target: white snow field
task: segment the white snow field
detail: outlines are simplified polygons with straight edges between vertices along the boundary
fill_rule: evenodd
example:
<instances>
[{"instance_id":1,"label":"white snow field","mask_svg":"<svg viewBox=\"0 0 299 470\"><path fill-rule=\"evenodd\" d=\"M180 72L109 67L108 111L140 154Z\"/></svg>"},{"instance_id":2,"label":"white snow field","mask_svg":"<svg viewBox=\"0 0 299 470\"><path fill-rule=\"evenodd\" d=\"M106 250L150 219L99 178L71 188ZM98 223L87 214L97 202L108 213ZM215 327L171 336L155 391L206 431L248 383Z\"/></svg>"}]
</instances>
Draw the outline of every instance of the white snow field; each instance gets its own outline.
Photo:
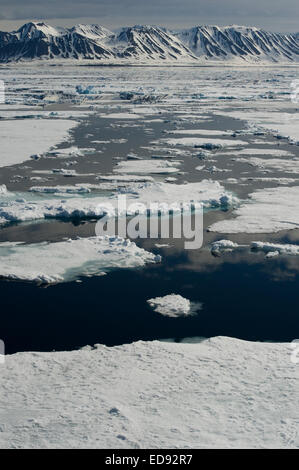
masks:
<instances>
[{"instance_id":1,"label":"white snow field","mask_svg":"<svg viewBox=\"0 0 299 470\"><path fill-rule=\"evenodd\" d=\"M251 194L249 200L244 202L232 213L236 218L223 220L212 224L209 228L210 231L222 233L267 233L278 232L284 230L291 230L299 227L299 213L298 209L299 201L299 185L292 187L278 187L258 190Z\"/></svg>"},{"instance_id":2,"label":"white snow field","mask_svg":"<svg viewBox=\"0 0 299 470\"><path fill-rule=\"evenodd\" d=\"M0 122L0 146L1 150L0 167L9 166L22 163L27 160L33 155L45 153L53 146L65 141L69 136L69 131L73 128L78 125L78 121L59 119L36 120L24 119L18 120L9 120Z\"/></svg>"},{"instance_id":3,"label":"white snow field","mask_svg":"<svg viewBox=\"0 0 299 470\"><path fill-rule=\"evenodd\" d=\"M110 348L102 345L77 351L65 352L34 353L27 352L6 356L4 364L0 366L1 380L5 385L0 392L0 448L8 448L290 448L299 447L298 418L297 410L299 397L298 381L299 377L298 365L290 361L293 351L288 343L257 343L222 337L217 337L194 344L159 342L141 342Z\"/></svg>"},{"instance_id":4,"label":"white snow field","mask_svg":"<svg viewBox=\"0 0 299 470\"><path fill-rule=\"evenodd\" d=\"M180 295L175 294L171 294L163 297L158 297L146 300L152 309L164 316L173 317L188 316L191 312L191 304L190 300L185 298Z\"/></svg>"},{"instance_id":5,"label":"white snow field","mask_svg":"<svg viewBox=\"0 0 299 470\"><path fill-rule=\"evenodd\" d=\"M117 268L130 268L143 266L147 263L157 262L161 259L159 255L154 255L141 248L137 247L135 243L123 238L106 236L103 237L78 238L74 240L70 239L66 241L51 243L46 242L33 244L26 244L5 242L0 244L0 277L7 279L27 281L49 284L74 281L80 277L102 275L109 270Z\"/></svg>"}]
</instances>

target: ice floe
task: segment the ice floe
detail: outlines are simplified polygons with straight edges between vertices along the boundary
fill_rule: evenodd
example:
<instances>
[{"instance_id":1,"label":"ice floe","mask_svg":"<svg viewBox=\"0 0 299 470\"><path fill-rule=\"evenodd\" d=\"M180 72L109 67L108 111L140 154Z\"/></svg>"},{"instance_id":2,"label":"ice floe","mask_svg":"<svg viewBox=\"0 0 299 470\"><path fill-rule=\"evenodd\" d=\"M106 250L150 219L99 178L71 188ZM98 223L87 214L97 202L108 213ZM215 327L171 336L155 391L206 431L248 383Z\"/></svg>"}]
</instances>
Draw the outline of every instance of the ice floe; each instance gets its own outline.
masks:
<instances>
[{"instance_id":1,"label":"ice floe","mask_svg":"<svg viewBox=\"0 0 299 470\"><path fill-rule=\"evenodd\" d=\"M180 165L180 162L176 161L170 161L152 159L154 160L148 160L144 159L144 160L131 161L131 160L119 162L112 171L119 173L146 174L161 174L176 173L180 170L176 167Z\"/></svg>"},{"instance_id":2,"label":"ice floe","mask_svg":"<svg viewBox=\"0 0 299 470\"><path fill-rule=\"evenodd\" d=\"M95 150L95 148L79 148L76 146L70 146L72 147L55 149L48 152L47 151L48 156L53 156L63 158L74 157L78 157L83 156L89 153L93 153Z\"/></svg>"},{"instance_id":3,"label":"ice floe","mask_svg":"<svg viewBox=\"0 0 299 470\"><path fill-rule=\"evenodd\" d=\"M154 181L153 177L149 176L145 176L130 174L126 174L122 175L101 175L97 176L97 179L100 180L112 182L152 182Z\"/></svg>"},{"instance_id":4,"label":"ice floe","mask_svg":"<svg viewBox=\"0 0 299 470\"><path fill-rule=\"evenodd\" d=\"M143 117L142 115L131 113L126 113L122 112L124 113L115 113L105 114L101 114L100 117L107 119L120 119L129 120L133 119L134 120L138 120Z\"/></svg>"},{"instance_id":5,"label":"ice floe","mask_svg":"<svg viewBox=\"0 0 299 470\"><path fill-rule=\"evenodd\" d=\"M227 252L231 252L235 249L239 247L239 245L237 243L233 242L230 240L222 239L224 240L219 240L212 243L211 246L211 253L215 255L219 255L222 253Z\"/></svg>"},{"instance_id":6,"label":"ice floe","mask_svg":"<svg viewBox=\"0 0 299 470\"><path fill-rule=\"evenodd\" d=\"M230 240L223 239L211 243L211 253L216 256L218 256L224 253L230 253L236 250L241 249L247 249L253 252L262 252L266 254L266 258L270 258L275 257L279 255L284 255L299 256L299 245L294 244L278 243L273 243L262 241L252 241L249 245L243 244L239 244Z\"/></svg>"},{"instance_id":7,"label":"ice floe","mask_svg":"<svg viewBox=\"0 0 299 470\"><path fill-rule=\"evenodd\" d=\"M29 189L30 192L46 194L83 194L90 193L91 189L89 188L87 183L87 185L59 186L34 186Z\"/></svg>"},{"instance_id":8,"label":"ice floe","mask_svg":"<svg viewBox=\"0 0 299 470\"><path fill-rule=\"evenodd\" d=\"M221 136L230 135L233 133L230 131L225 131L209 129L181 129L177 129L175 130L167 131L168 134L173 134L177 135L181 134L188 135L197 135L216 136Z\"/></svg>"},{"instance_id":9,"label":"ice floe","mask_svg":"<svg viewBox=\"0 0 299 470\"><path fill-rule=\"evenodd\" d=\"M224 116L247 121L251 125L253 125L261 129L264 129L279 138L286 138L292 143L298 144L299 140L299 118L297 113L289 113L278 110L269 111L265 111L246 109L246 112L242 111L217 111L216 113Z\"/></svg>"},{"instance_id":10,"label":"ice floe","mask_svg":"<svg viewBox=\"0 0 299 470\"><path fill-rule=\"evenodd\" d=\"M69 138L69 131L79 124L77 121L58 119L44 120L13 120L0 122L0 131L1 129L0 140L1 153L0 160L0 167L4 167L19 164L29 159L34 154L42 154L50 150L52 146L62 142Z\"/></svg>"},{"instance_id":11,"label":"ice floe","mask_svg":"<svg viewBox=\"0 0 299 470\"><path fill-rule=\"evenodd\" d=\"M299 228L299 213L298 209L299 203L299 186L287 187L283 187L269 188L258 190L250 194L249 200L242 203L233 213L234 218L216 222L209 227L210 231L222 233L268 233Z\"/></svg>"},{"instance_id":12,"label":"ice floe","mask_svg":"<svg viewBox=\"0 0 299 470\"><path fill-rule=\"evenodd\" d=\"M201 148L209 150L212 150L224 148L232 148L236 147L245 146L249 144L245 141L234 139L220 139L214 138L208 139L210 138L192 137L182 137L180 138L169 138L161 139L160 143L166 144L170 146L175 146L177 145L190 147Z\"/></svg>"},{"instance_id":13,"label":"ice floe","mask_svg":"<svg viewBox=\"0 0 299 470\"><path fill-rule=\"evenodd\" d=\"M7 189L6 185L0 185L0 195L4 195L7 194Z\"/></svg>"},{"instance_id":14,"label":"ice floe","mask_svg":"<svg viewBox=\"0 0 299 470\"><path fill-rule=\"evenodd\" d=\"M299 254L299 245L291 244L283 244L264 242L258 241L255 241L251 242L251 249L255 251L261 251L265 253L266 253L267 257L269 257L276 256L281 254L298 256Z\"/></svg>"},{"instance_id":15,"label":"ice floe","mask_svg":"<svg viewBox=\"0 0 299 470\"><path fill-rule=\"evenodd\" d=\"M190 300L185 298L180 295L175 294L171 294L163 297L158 297L147 300L148 303L153 310L159 313L164 316L173 317L173 318L190 315L192 313Z\"/></svg>"},{"instance_id":16,"label":"ice floe","mask_svg":"<svg viewBox=\"0 0 299 470\"><path fill-rule=\"evenodd\" d=\"M43 196L39 196L29 193L23 193L16 196L9 192L0 199L0 225L15 222L29 221L41 219L54 218L72 219L77 218L99 218L105 215L115 215L115 208L117 204L117 196L123 192L127 198L127 215L135 214L135 204L142 203L146 212L151 205L156 203L156 210L162 213L171 209L181 211L181 204L193 204L207 209L212 208L226 208L235 205L240 201L216 181L206 180L200 182L176 185L172 183L158 182L132 183L122 191L122 187L109 198L95 194L78 197L69 197L65 199L54 198L45 200ZM129 211L132 204L132 212Z\"/></svg>"},{"instance_id":17,"label":"ice floe","mask_svg":"<svg viewBox=\"0 0 299 470\"><path fill-rule=\"evenodd\" d=\"M73 281L82 276L92 276L103 275L109 270L119 268L130 268L143 266L147 263L157 262L161 259L159 255L155 255L141 248L137 247L135 243L121 237L100 237L81 238L53 243L24 244L18 243L0 243L0 277L8 279L39 282L48 284Z\"/></svg>"},{"instance_id":18,"label":"ice floe","mask_svg":"<svg viewBox=\"0 0 299 470\"><path fill-rule=\"evenodd\" d=\"M269 155L275 157L292 157L295 155L291 152L286 150L281 149L257 148L247 148L245 149L241 149L237 151L232 151L224 153L218 153L217 156L223 155L228 156L234 156L232 155L240 156L244 155L248 156L255 155L264 155L268 156ZM248 159L249 164L251 160L252 159Z\"/></svg>"},{"instance_id":19,"label":"ice floe","mask_svg":"<svg viewBox=\"0 0 299 470\"><path fill-rule=\"evenodd\" d=\"M261 169L272 169L281 172L299 174L299 159L295 158L291 160L287 159L272 158L266 159L256 157L252 157L248 159L239 157L241 158L235 158L235 161L242 163L246 163L250 165L255 166Z\"/></svg>"}]
</instances>

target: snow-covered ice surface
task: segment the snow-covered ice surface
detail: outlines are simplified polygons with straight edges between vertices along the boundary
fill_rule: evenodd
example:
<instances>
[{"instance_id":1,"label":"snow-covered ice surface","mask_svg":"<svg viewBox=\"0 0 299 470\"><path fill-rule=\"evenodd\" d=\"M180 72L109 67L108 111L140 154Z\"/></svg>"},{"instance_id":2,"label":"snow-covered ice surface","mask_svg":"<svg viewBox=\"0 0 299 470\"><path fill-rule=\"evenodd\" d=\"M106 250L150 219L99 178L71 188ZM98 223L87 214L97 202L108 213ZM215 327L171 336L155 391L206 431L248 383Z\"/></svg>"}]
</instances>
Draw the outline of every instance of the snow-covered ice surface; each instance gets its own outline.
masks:
<instances>
[{"instance_id":1,"label":"snow-covered ice surface","mask_svg":"<svg viewBox=\"0 0 299 470\"><path fill-rule=\"evenodd\" d=\"M2 167L19 164L27 160L33 155L47 152L51 147L65 141L69 136L69 131L79 124L75 121L59 119L39 120L17 120L0 121L0 144L1 150L0 167Z\"/></svg>"},{"instance_id":2,"label":"snow-covered ice surface","mask_svg":"<svg viewBox=\"0 0 299 470\"><path fill-rule=\"evenodd\" d=\"M174 448L293 448L299 446L297 407L299 398L298 385L298 366L290 361L291 350L288 344L278 343L256 343L221 337L217 337L194 344L153 342L141 342L110 348L100 345L95 348L69 352L32 353L28 352L7 356L5 365L1 365L1 377L4 384L0 393L1 424L2 428L0 446L4 448Z\"/></svg>"},{"instance_id":3,"label":"snow-covered ice surface","mask_svg":"<svg viewBox=\"0 0 299 470\"><path fill-rule=\"evenodd\" d=\"M51 190L48 186L43 192L39 186L36 195L15 194L7 192L0 196L0 225L15 222L21 222L52 218L61 219L71 219L98 218L106 214L114 216L118 201L117 196L121 194L121 190L109 198L95 194L85 197L78 197L78 192L88 193L85 187L72 187L63 189L59 186ZM222 187L218 182L210 180L202 180L201 182L176 185L169 183L154 183L148 182L135 184L124 190L124 194L127 199L127 210L123 213L119 210L119 215L134 214L136 203L142 203L145 210L149 209L151 204L157 203L157 210L164 212L169 210L169 205L174 210L180 210L180 204L193 203L208 209L218 207L226 208L238 204L238 199ZM50 191L59 195L62 191L72 197L65 199L44 199L43 194L48 195ZM133 203L134 207L130 208Z\"/></svg>"},{"instance_id":4,"label":"snow-covered ice surface","mask_svg":"<svg viewBox=\"0 0 299 470\"><path fill-rule=\"evenodd\" d=\"M277 232L283 230L291 230L299 227L299 214L298 210L299 198L299 185L292 187L280 187L258 190L250 195L250 199L242 204L235 210L233 214L235 218L220 221L212 224L208 230L223 233L268 233Z\"/></svg>"},{"instance_id":5,"label":"snow-covered ice surface","mask_svg":"<svg viewBox=\"0 0 299 470\"><path fill-rule=\"evenodd\" d=\"M74 281L80 277L103 275L109 270L119 268L130 268L143 266L147 263L159 262L160 258L136 246L134 242L122 238L105 236L107 237L83 238L52 243L27 244L11 243L0 243L0 277L7 279L27 281L49 284Z\"/></svg>"}]
</instances>

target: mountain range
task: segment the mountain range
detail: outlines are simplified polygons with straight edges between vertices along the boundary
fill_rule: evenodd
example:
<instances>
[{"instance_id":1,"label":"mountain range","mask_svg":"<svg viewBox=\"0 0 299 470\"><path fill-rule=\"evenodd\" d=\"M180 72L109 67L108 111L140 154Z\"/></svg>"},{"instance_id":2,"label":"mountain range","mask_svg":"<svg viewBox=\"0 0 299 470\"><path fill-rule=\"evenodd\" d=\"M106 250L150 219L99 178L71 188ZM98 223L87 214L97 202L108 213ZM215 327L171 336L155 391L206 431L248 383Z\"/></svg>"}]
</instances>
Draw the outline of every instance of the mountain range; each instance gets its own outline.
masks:
<instances>
[{"instance_id":1,"label":"mountain range","mask_svg":"<svg viewBox=\"0 0 299 470\"><path fill-rule=\"evenodd\" d=\"M217 26L198 26L188 29L176 31L171 31L158 26L138 25L131 27L125 27L115 33L97 24L87 25L80 24L70 28L56 28L42 22L31 22L12 32L0 32L0 63L39 61L49 61L56 63L72 62L87 64L141 64L161 64L165 63L183 65L215 64L224 62L238 65L243 64L294 64L299 63L299 33L285 34L269 32L254 27L238 26L221 27Z\"/></svg>"}]
</instances>

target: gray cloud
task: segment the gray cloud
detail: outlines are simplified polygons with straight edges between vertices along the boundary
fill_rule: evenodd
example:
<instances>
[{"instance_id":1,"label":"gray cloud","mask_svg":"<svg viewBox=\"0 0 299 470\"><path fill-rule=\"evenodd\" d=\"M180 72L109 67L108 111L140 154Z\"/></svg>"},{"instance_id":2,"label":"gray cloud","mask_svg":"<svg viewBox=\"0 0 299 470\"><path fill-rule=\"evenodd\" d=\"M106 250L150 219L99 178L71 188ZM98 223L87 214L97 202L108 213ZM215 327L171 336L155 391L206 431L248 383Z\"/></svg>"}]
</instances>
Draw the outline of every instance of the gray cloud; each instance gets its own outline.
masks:
<instances>
[{"instance_id":1,"label":"gray cloud","mask_svg":"<svg viewBox=\"0 0 299 470\"><path fill-rule=\"evenodd\" d=\"M27 0L25 5L24 0L1 0L1 6L0 27L7 29L12 26L17 26L30 19L42 19L49 22L62 25L68 25L84 21L100 23L108 27L118 27L124 25L132 25L138 23L147 23L163 25L170 27L187 27L197 24L237 24L254 25L276 31L298 31L299 4L298 0L251 0L190 0L53 0Z\"/></svg>"}]
</instances>

